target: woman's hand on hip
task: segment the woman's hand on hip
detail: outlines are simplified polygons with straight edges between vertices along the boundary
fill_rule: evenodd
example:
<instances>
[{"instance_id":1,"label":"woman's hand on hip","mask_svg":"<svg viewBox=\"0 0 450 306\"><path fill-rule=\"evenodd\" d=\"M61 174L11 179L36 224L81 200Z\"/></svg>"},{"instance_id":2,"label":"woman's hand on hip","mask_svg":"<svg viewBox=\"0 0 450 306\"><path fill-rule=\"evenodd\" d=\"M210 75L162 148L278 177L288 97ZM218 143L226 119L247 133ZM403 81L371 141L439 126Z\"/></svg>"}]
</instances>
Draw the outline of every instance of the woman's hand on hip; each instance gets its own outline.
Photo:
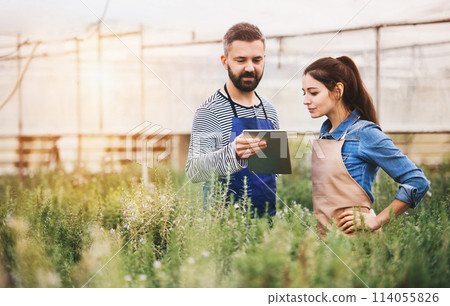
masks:
<instances>
[{"instance_id":1,"label":"woman's hand on hip","mask_svg":"<svg viewBox=\"0 0 450 306\"><path fill-rule=\"evenodd\" d=\"M337 225L344 233L348 234L358 230L362 229L362 224L364 224L364 228L373 231L378 230L381 226L380 222L375 214L369 213L364 213L356 211L354 214L353 211L347 211L340 214L337 218Z\"/></svg>"}]
</instances>

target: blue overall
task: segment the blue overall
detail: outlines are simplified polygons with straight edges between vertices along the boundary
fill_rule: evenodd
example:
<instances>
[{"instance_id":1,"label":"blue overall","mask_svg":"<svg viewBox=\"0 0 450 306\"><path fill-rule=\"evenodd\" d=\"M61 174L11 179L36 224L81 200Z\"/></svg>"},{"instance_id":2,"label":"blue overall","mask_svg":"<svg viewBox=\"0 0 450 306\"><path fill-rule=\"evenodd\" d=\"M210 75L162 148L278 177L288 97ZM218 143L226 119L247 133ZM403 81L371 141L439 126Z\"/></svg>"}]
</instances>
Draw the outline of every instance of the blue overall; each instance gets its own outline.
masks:
<instances>
[{"instance_id":1,"label":"blue overall","mask_svg":"<svg viewBox=\"0 0 450 306\"><path fill-rule=\"evenodd\" d=\"M276 178L275 174L250 174L248 167L247 167L237 172L231 174L228 189L228 198L233 194L234 200L236 202L244 197L244 177L247 177L247 194L250 199L251 197L252 211L252 215L254 214L258 217L262 217L267 212L270 217L276 214ZM224 88L233 111L234 115L232 119L232 128L229 143L233 142L235 138L247 129L260 129L273 130L274 128L272 123L268 118L261 98L255 93L261 104L266 119L252 118L239 118L232 100L225 85ZM226 183L226 178L220 178L222 182Z\"/></svg>"}]
</instances>

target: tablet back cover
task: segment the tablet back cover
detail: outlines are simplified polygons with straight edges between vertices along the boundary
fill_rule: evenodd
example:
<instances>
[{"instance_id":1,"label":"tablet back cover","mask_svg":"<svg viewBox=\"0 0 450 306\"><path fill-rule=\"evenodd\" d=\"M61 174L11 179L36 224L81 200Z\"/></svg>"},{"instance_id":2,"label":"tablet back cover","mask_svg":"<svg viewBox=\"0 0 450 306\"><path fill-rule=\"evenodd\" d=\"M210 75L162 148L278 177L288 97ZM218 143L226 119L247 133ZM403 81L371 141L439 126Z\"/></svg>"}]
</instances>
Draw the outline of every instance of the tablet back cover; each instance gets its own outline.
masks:
<instances>
[{"instance_id":1,"label":"tablet back cover","mask_svg":"<svg viewBox=\"0 0 450 306\"><path fill-rule=\"evenodd\" d=\"M258 153L253 155L248 158L248 165L250 173L263 174L290 174L292 173L289 149L288 143L287 132L278 130L245 130L244 133L247 133L254 137L258 137L267 141L267 147Z\"/></svg>"}]
</instances>

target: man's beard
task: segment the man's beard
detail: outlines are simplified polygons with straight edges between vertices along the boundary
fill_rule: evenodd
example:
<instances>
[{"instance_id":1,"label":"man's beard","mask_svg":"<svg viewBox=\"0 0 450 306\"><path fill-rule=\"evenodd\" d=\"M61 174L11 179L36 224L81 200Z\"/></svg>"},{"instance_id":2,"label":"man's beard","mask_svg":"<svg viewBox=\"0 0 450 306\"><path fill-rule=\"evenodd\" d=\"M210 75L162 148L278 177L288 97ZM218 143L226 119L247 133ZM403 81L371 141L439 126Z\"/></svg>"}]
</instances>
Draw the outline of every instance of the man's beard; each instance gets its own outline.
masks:
<instances>
[{"instance_id":1,"label":"man's beard","mask_svg":"<svg viewBox=\"0 0 450 306\"><path fill-rule=\"evenodd\" d=\"M258 85L263 75L263 70L260 76L258 77L255 71L253 72L245 72L238 76L234 74L233 73L229 65L227 65L228 67L228 74L230 79L236 88L242 91L246 92L250 92L254 90ZM253 77L253 80L243 80L244 77Z\"/></svg>"}]
</instances>

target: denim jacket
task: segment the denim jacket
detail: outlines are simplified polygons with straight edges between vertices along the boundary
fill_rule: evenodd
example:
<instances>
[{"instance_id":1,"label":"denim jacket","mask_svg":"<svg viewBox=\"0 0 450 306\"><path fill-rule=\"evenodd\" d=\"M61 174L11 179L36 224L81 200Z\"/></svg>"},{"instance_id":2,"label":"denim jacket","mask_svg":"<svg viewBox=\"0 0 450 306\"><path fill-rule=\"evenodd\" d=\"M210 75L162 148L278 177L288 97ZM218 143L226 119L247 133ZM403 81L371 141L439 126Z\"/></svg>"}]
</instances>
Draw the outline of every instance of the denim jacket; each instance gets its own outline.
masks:
<instances>
[{"instance_id":1,"label":"denim jacket","mask_svg":"<svg viewBox=\"0 0 450 306\"><path fill-rule=\"evenodd\" d=\"M385 134L384 134L379 126L369 121L361 120L356 108L332 133L327 132L331 129L331 124L330 120L326 120L321 127L320 134L320 139L346 139L342 148L342 158L347 169L352 178L363 188L373 203L374 199L371 191L377 173L380 167L399 184L399 189L395 197L397 199L407 203L414 209L429 189L430 185L422 170L416 167L394 144L392 140Z\"/></svg>"}]
</instances>

